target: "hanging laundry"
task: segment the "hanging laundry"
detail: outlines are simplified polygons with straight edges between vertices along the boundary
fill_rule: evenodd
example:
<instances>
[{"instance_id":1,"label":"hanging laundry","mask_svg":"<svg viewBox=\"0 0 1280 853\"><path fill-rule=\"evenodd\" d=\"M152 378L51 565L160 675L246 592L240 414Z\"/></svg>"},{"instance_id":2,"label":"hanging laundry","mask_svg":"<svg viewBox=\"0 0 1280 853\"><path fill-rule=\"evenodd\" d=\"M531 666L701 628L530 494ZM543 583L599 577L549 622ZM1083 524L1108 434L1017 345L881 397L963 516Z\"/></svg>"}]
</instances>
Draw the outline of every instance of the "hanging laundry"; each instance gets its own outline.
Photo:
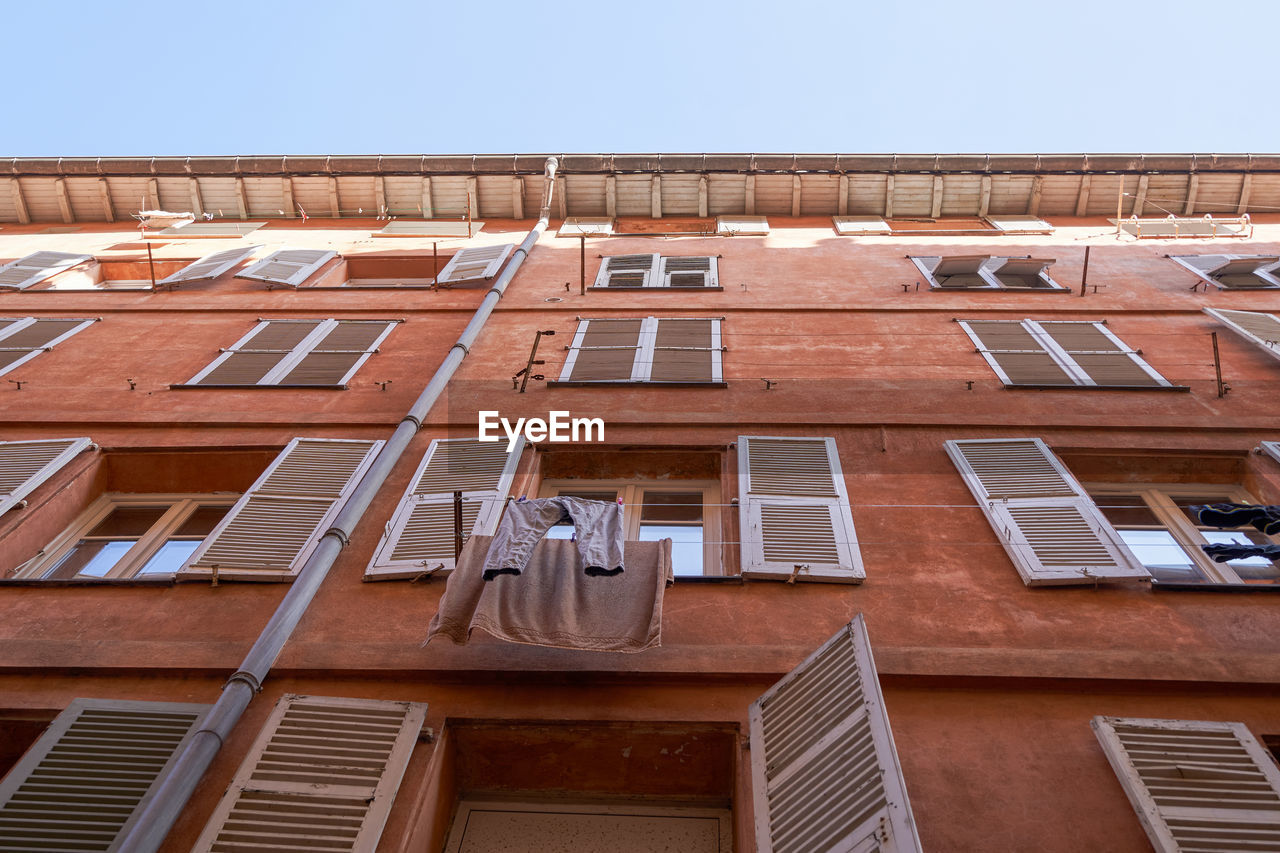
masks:
<instances>
[{"instance_id":1,"label":"hanging laundry","mask_svg":"<svg viewBox=\"0 0 1280 853\"><path fill-rule=\"evenodd\" d=\"M575 531L575 541L586 576L613 576L624 572L624 540L623 508L620 504L569 497L548 498L513 502L508 505L490 546L484 565L483 580L490 581L501 575L520 575L528 563L535 547L551 527L561 523L573 523Z\"/></svg>"},{"instance_id":2,"label":"hanging laundry","mask_svg":"<svg viewBox=\"0 0 1280 853\"><path fill-rule=\"evenodd\" d=\"M1188 508L1196 513L1201 523L1218 528L1231 528L1249 525L1268 535L1280 534L1280 506L1270 505L1263 506L1233 503L1219 503L1206 505L1193 505Z\"/></svg>"},{"instance_id":3,"label":"hanging laundry","mask_svg":"<svg viewBox=\"0 0 1280 853\"><path fill-rule=\"evenodd\" d=\"M1209 544L1201 546L1206 555L1210 557L1216 562L1224 562L1255 557L1263 557L1274 560L1280 558L1280 545L1270 544L1261 545L1228 543L1229 544Z\"/></svg>"}]
</instances>

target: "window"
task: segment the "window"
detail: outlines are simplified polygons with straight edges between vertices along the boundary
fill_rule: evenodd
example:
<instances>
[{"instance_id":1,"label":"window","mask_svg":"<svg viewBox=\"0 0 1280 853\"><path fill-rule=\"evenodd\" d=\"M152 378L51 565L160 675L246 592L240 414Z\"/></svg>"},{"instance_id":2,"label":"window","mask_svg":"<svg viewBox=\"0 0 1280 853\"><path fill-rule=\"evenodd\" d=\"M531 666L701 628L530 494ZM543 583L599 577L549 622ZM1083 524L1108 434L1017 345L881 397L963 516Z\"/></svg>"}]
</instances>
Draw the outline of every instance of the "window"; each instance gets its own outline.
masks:
<instances>
[{"instance_id":1,"label":"window","mask_svg":"<svg viewBox=\"0 0 1280 853\"><path fill-rule=\"evenodd\" d=\"M189 381L185 387L315 387L346 388L346 383L391 331L398 320L327 320L264 320Z\"/></svg>"},{"instance_id":2,"label":"window","mask_svg":"<svg viewBox=\"0 0 1280 853\"><path fill-rule=\"evenodd\" d=\"M678 577L722 574L720 554L720 491L718 481L657 480L625 481L593 480L546 480L541 484L540 497L566 496L608 502L621 501L624 508L625 539L632 541L651 541L672 538L672 560L674 572ZM547 534L547 538L571 538L574 528L570 523L553 527Z\"/></svg>"},{"instance_id":3,"label":"window","mask_svg":"<svg viewBox=\"0 0 1280 853\"><path fill-rule=\"evenodd\" d=\"M1055 263L1055 259L1042 259L1027 257L995 257L984 255L966 256L911 256L912 261L929 282L932 288L941 290L954 289L977 290L987 289L1051 292L1070 292L1067 288L1054 281L1048 274L1048 267Z\"/></svg>"},{"instance_id":4,"label":"window","mask_svg":"<svg viewBox=\"0 0 1280 853\"><path fill-rule=\"evenodd\" d=\"M98 498L80 517L34 560L19 569L16 577L52 580L65 580L170 577L177 571L235 502L236 496L198 495L105 494Z\"/></svg>"},{"instance_id":5,"label":"window","mask_svg":"<svg viewBox=\"0 0 1280 853\"><path fill-rule=\"evenodd\" d=\"M94 319L62 319L26 317L22 318L0 318L0 376L25 363L92 324Z\"/></svg>"},{"instance_id":6,"label":"window","mask_svg":"<svg viewBox=\"0 0 1280 853\"><path fill-rule=\"evenodd\" d=\"M1251 557L1219 563L1207 557L1201 546L1216 544L1269 545L1279 541L1250 527L1222 529L1201 524L1191 506L1215 503L1258 503L1241 488L1216 484L1166 484L1150 485L1085 483L1086 489L1125 544L1157 582L1188 584L1280 584L1280 563L1263 557Z\"/></svg>"},{"instance_id":7,"label":"window","mask_svg":"<svg viewBox=\"0 0 1280 853\"><path fill-rule=\"evenodd\" d=\"M559 381L579 383L620 383L723 384L721 332L721 320L708 318L648 318L586 319L580 321Z\"/></svg>"},{"instance_id":8,"label":"window","mask_svg":"<svg viewBox=\"0 0 1280 853\"><path fill-rule=\"evenodd\" d=\"M236 278L248 279L262 281L272 285L282 285L296 288L333 259L338 257L337 253L329 250L301 249L283 249L271 254L237 274Z\"/></svg>"},{"instance_id":9,"label":"window","mask_svg":"<svg viewBox=\"0 0 1280 853\"><path fill-rule=\"evenodd\" d=\"M1173 255L1169 257L1195 274L1204 281L1222 289L1269 289L1280 288L1280 255L1211 254L1207 255Z\"/></svg>"},{"instance_id":10,"label":"window","mask_svg":"<svg viewBox=\"0 0 1280 853\"><path fill-rule=\"evenodd\" d=\"M718 261L717 257L695 256L666 257L656 254L637 254L605 257L593 286L597 288L620 289L653 288L677 289L686 288L720 289L718 278Z\"/></svg>"},{"instance_id":11,"label":"window","mask_svg":"<svg viewBox=\"0 0 1280 853\"><path fill-rule=\"evenodd\" d=\"M89 255L81 255L50 251L40 251L0 266L0 288L8 288L20 290L32 287L61 272L94 259Z\"/></svg>"},{"instance_id":12,"label":"window","mask_svg":"<svg viewBox=\"0 0 1280 853\"><path fill-rule=\"evenodd\" d=\"M1125 344L1106 327L1105 322L1073 321L1034 321L960 320L960 324L1001 380L1008 386L1047 387L1113 387L1117 388L1187 390L1184 386L1174 386L1148 365L1136 351Z\"/></svg>"}]
</instances>

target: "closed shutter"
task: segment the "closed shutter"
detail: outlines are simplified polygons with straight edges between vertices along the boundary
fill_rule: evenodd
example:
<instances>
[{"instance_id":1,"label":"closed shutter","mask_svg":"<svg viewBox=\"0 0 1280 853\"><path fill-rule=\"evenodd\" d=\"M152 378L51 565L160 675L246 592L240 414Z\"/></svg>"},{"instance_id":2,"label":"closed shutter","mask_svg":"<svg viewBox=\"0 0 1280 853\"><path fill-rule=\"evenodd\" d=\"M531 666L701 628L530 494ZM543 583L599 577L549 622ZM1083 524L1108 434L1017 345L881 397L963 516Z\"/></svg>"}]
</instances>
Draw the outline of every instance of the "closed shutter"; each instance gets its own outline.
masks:
<instances>
[{"instance_id":1,"label":"closed shutter","mask_svg":"<svg viewBox=\"0 0 1280 853\"><path fill-rule=\"evenodd\" d=\"M279 385L343 386L376 349L395 326L395 322L338 320L333 327L302 356L300 361L278 380Z\"/></svg>"},{"instance_id":2,"label":"closed shutter","mask_svg":"<svg viewBox=\"0 0 1280 853\"><path fill-rule=\"evenodd\" d=\"M294 438L193 553L177 576L187 578L209 578L216 567L218 578L246 580L289 580L297 573L364 474L385 441Z\"/></svg>"},{"instance_id":3,"label":"closed shutter","mask_svg":"<svg viewBox=\"0 0 1280 853\"><path fill-rule=\"evenodd\" d=\"M693 287L718 287L717 258L705 256L685 256L681 257L663 257L659 286L672 288Z\"/></svg>"},{"instance_id":4,"label":"closed shutter","mask_svg":"<svg viewBox=\"0 0 1280 853\"><path fill-rule=\"evenodd\" d=\"M1149 575L1065 466L1039 438L946 441L945 447L1027 586L1095 583L1099 579L1149 579Z\"/></svg>"},{"instance_id":5,"label":"closed shutter","mask_svg":"<svg viewBox=\"0 0 1280 853\"><path fill-rule=\"evenodd\" d=\"M721 342L720 323L719 319L658 319L653 337L652 363L648 370L647 380L652 382L705 383L722 381Z\"/></svg>"},{"instance_id":6,"label":"closed shutter","mask_svg":"<svg viewBox=\"0 0 1280 853\"><path fill-rule=\"evenodd\" d=\"M237 274L236 278L252 279L296 288L329 261L337 256L336 252L325 250L293 250L288 249L275 252Z\"/></svg>"},{"instance_id":7,"label":"closed shutter","mask_svg":"<svg viewBox=\"0 0 1280 853\"><path fill-rule=\"evenodd\" d=\"M989 321L968 320L959 322L1004 384L1043 387L1085 386L1089 387L1174 388L1136 353L1099 322L1058 321Z\"/></svg>"},{"instance_id":8,"label":"closed shutter","mask_svg":"<svg viewBox=\"0 0 1280 853\"><path fill-rule=\"evenodd\" d=\"M67 464L81 452L94 446L88 437L27 441L10 441L0 442L0 515L12 508Z\"/></svg>"},{"instance_id":9,"label":"closed shutter","mask_svg":"<svg viewBox=\"0 0 1280 853\"><path fill-rule=\"evenodd\" d=\"M1205 308L1205 311L1242 337L1256 345L1273 357L1280 358L1280 318L1268 313Z\"/></svg>"},{"instance_id":10,"label":"closed shutter","mask_svg":"<svg viewBox=\"0 0 1280 853\"><path fill-rule=\"evenodd\" d=\"M487 280L495 277L506 259L514 248L514 244L505 244L495 246L464 248L455 253L438 275L436 281L440 284L481 279Z\"/></svg>"},{"instance_id":11,"label":"closed shutter","mask_svg":"<svg viewBox=\"0 0 1280 853\"><path fill-rule=\"evenodd\" d=\"M193 848L193 853L275 850L316 850L370 853L375 850L425 717L427 705L419 703L286 695L278 703Z\"/></svg>"},{"instance_id":12,"label":"closed shutter","mask_svg":"<svg viewBox=\"0 0 1280 853\"><path fill-rule=\"evenodd\" d=\"M559 381L622 382L633 381L640 344L641 329L644 323L643 319L596 319L581 320Z\"/></svg>"},{"instance_id":13,"label":"closed shutter","mask_svg":"<svg viewBox=\"0 0 1280 853\"><path fill-rule=\"evenodd\" d=\"M202 258L185 267L177 272L157 282L158 285L175 285L179 283L201 281L217 278L253 254L261 246L256 245L214 253Z\"/></svg>"},{"instance_id":14,"label":"closed shutter","mask_svg":"<svg viewBox=\"0 0 1280 853\"><path fill-rule=\"evenodd\" d=\"M0 321L0 344L0 375L5 373L30 360L97 321L90 319L52 319L23 318Z\"/></svg>"},{"instance_id":15,"label":"closed shutter","mask_svg":"<svg viewBox=\"0 0 1280 853\"><path fill-rule=\"evenodd\" d=\"M593 286L604 288L632 288L656 286L657 268L660 256L656 254L635 254L631 255L613 256L604 258Z\"/></svg>"},{"instance_id":16,"label":"closed shutter","mask_svg":"<svg viewBox=\"0 0 1280 853\"><path fill-rule=\"evenodd\" d=\"M50 251L40 251L11 262L0 267L0 288L25 289L41 282L61 272L85 262L93 260L93 256Z\"/></svg>"},{"instance_id":17,"label":"closed shutter","mask_svg":"<svg viewBox=\"0 0 1280 853\"><path fill-rule=\"evenodd\" d=\"M858 616L750 706L750 748L757 848L760 853L814 853L820 851L904 853L921 849L872 656L863 616Z\"/></svg>"},{"instance_id":18,"label":"closed shutter","mask_svg":"<svg viewBox=\"0 0 1280 853\"><path fill-rule=\"evenodd\" d=\"M509 454L504 440L483 443L477 439L437 439L432 442L391 520L365 574L370 579L415 577L425 572L449 571L454 568L455 525L453 492L463 492L463 541L471 535L492 535L496 530L524 445L524 438L520 436Z\"/></svg>"},{"instance_id":19,"label":"closed shutter","mask_svg":"<svg viewBox=\"0 0 1280 853\"><path fill-rule=\"evenodd\" d=\"M1242 723L1101 717L1093 717L1092 727L1155 849L1161 853L1188 853L1192 851L1280 851L1280 768Z\"/></svg>"},{"instance_id":20,"label":"closed shutter","mask_svg":"<svg viewBox=\"0 0 1280 853\"><path fill-rule=\"evenodd\" d=\"M314 340L316 335L323 333L320 327L327 321L319 320L263 320L247 335L236 343L207 367L190 380L188 384L204 386L273 384L264 380L305 341Z\"/></svg>"},{"instance_id":21,"label":"closed shutter","mask_svg":"<svg viewBox=\"0 0 1280 853\"><path fill-rule=\"evenodd\" d=\"M35 850L114 851L153 792L156 783L210 705L203 705L88 699L75 699L56 719L0 783L0 850L27 853Z\"/></svg>"},{"instance_id":22,"label":"closed shutter","mask_svg":"<svg viewBox=\"0 0 1280 853\"><path fill-rule=\"evenodd\" d=\"M834 438L807 438L744 436L738 438L740 537L742 541L742 572L748 577L847 583L860 583L865 577Z\"/></svg>"},{"instance_id":23,"label":"closed shutter","mask_svg":"<svg viewBox=\"0 0 1280 853\"><path fill-rule=\"evenodd\" d=\"M1136 352L1111 333L1104 324L1095 322L1041 321L1027 321L1027 326L1044 332L1060 348L1084 376L1082 384L1113 387L1169 387L1170 383L1149 366Z\"/></svg>"},{"instance_id":24,"label":"closed shutter","mask_svg":"<svg viewBox=\"0 0 1280 853\"><path fill-rule=\"evenodd\" d=\"M960 321L961 326L974 342L980 352L1005 385L1072 386L1078 384L1073 375L1048 352L1043 343L1018 321Z\"/></svg>"}]
</instances>

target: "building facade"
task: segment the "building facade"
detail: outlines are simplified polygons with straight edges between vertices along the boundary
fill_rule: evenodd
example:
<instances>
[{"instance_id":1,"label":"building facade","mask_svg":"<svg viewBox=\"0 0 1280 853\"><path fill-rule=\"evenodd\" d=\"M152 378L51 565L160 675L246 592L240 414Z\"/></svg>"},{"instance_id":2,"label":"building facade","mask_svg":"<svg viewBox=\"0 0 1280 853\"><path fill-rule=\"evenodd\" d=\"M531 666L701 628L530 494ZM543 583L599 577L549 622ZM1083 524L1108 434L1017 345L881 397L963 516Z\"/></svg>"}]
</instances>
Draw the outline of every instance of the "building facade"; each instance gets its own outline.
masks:
<instances>
[{"instance_id":1,"label":"building facade","mask_svg":"<svg viewBox=\"0 0 1280 853\"><path fill-rule=\"evenodd\" d=\"M1280 513L1280 315L1280 157L964 157L540 156L11 161L0 196L0 849L175 850L293 849L426 850L1280 850ZM506 642L477 629L465 645L426 635L452 577L488 543L510 501L563 496L618 503L627 541L673 540L668 561L657 547L659 642L600 652L568 627L553 643ZM601 430L511 439L496 421L598 419ZM190 211L195 221L139 229L136 211ZM1215 527L1190 507L1251 504ZM231 690L244 712L208 711ZM499 442L477 441L483 416Z\"/></svg>"}]
</instances>

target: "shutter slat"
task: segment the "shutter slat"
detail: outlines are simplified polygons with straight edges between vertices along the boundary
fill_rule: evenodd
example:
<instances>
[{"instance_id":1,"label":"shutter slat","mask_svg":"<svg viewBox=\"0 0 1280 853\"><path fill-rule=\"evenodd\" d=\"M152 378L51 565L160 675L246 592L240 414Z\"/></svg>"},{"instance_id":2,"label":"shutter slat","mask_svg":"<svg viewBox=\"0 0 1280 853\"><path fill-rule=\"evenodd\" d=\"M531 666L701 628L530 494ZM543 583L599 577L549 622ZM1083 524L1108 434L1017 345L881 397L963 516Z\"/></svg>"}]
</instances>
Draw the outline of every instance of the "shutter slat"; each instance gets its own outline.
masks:
<instances>
[{"instance_id":1,"label":"shutter slat","mask_svg":"<svg viewBox=\"0 0 1280 853\"><path fill-rule=\"evenodd\" d=\"M204 257L159 281L158 285L174 285L179 283L200 281L214 279L226 272L260 249L260 244L218 252Z\"/></svg>"},{"instance_id":2,"label":"shutter slat","mask_svg":"<svg viewBox=\"0 0 1280 853\"><path fill-rule=\"evenodd\" d=\"M752 577L858 583L865 577L840 464L833 439L744 436L738 438L743 575Z\"/></svg>"},{"instance_id":3,"label":"shutter slat","mask_svg":"<svg viewBox=\"0 0 1280 853\"><path fill-rule=\"evenodd\" d=\"M436 277L437 283L461 282L481 279L488 280L496 276L508 256L514 248L514 244L503 244L498 246L475 247L461 249L452 257Z\"/></svg>"},{"instance_id":4,"label":"shutter slat","mask_svg":"<svg viewBox=\"0 0 1280 853\"><path fill-rule=\"evenodd\" d=\"M29 441L12 441L0 442L0 516L13 507L72 460L81 452L94 446L88 437Z\"/></svg>"},{"instance_id":5,"label":"shutter slat","mask_svg":"<svg viewBox=\"0 0 1280 853\"><path fill-rule=\"evenodd\" d=\"M921 850L874 665L863 619L860 615L752 704L750 711L751 760L756 820L756 846L760 853L808 853L819 850L878 850L890 853Z\"/></svg>"},{"instance_id":6,"label":"shutter slat","mask_svg":"<svg viewBox=\"0 0 1280 853\"><path fill-rule=\"evenodd\" d=\"M180 571L179 577L209 577L216 567L218 578L279 580L293 577L316 544L317 538L336 515L384 443L376 440L294 439L197 548Z\"/></svg>"},{"instance_id":7,"label":"shutter slat","mask_svg":"<svg viewBox=\"0 0 1280 853\"><path fill-rule=\"evenodd\" d=\"M426 715L426 704L286 695L277 705L193 849L193 853L214 851L305 850L354 851L373 853Z\"/></svg>"},{"instance_id":8,"label":"shutter slat","mask_svg":"<svg viewBox=\"0 0 1280 853\"><path fill-rule=\"evenodd\" d=\"M1095 583L1098 579L1149 579L1149 575L1072 475L1040 439L1010 439L946 441L945 448L1027 585Z\"/></svg>"}]
</instances>

